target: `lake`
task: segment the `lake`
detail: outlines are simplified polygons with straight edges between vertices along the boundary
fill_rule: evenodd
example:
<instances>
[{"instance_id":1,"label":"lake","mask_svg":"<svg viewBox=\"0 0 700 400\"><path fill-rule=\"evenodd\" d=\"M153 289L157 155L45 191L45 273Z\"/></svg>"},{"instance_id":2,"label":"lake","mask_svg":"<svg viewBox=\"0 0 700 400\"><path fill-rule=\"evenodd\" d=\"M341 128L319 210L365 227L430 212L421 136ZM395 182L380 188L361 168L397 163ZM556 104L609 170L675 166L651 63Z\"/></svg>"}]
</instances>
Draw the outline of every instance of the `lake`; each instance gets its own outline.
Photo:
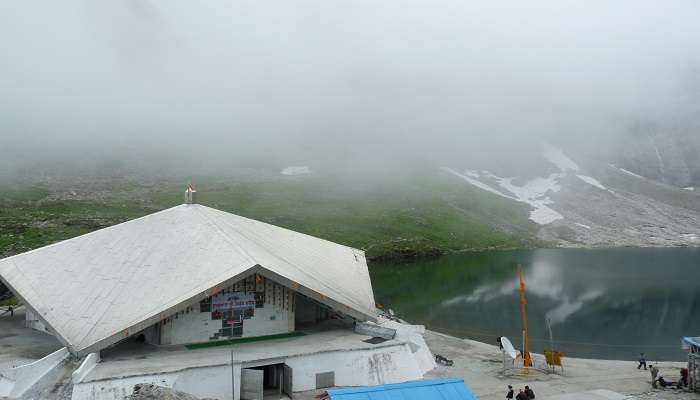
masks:
<instances>
[{"instance_id":1,"label":"lake","mask_svg":"<svg viewBox=\"0 0 700 400\"><path fill-rule=\"evenodd\" d=\"M618 248L614 249L544 249L521 251L494 251L456 254L407 262L379 262L369 265L376 301L393 311L401 318L439 332L495 344L498 336L507 336L518 349L521 345L522 336L517 273L517 265L522 264L525 279L531 351L539 353L550 346L546 319L550 319L555 349L563 351L565 356L610 359L637 359L640 352L644 352L649 360L684 360L685 352L681 350L681 336L700 335L700 249L686 248L647 249Z\"/></svg>"}]
</instances>

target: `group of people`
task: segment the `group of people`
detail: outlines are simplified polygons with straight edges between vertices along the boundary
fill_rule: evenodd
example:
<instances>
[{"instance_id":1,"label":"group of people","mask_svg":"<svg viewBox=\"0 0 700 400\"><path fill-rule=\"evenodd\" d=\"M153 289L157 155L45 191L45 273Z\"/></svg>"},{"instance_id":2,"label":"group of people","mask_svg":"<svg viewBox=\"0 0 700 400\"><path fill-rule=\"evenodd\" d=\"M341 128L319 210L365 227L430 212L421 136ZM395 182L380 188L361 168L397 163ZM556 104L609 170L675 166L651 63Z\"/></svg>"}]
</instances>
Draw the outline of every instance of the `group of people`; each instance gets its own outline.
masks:
<instances>
[{"instance_id":1,"label":"group of people","mask_svg":"<svg viewBox=\"0 0 700 400\"><path fill-rule=\"evenodd\" d=\"M652 380L652 387L656 389L659 385L663 388L671 386L681 387L688 386L688 368L681 368L680 373L680 378L677 382L671 381L666 380L660 372L658 368L650 364L649 368Z\"/></svg>"},{"instance_id":2,"label":"group of people","mask_svg":"<svg viewBox=\"0 0 700 400\"><path fill-rule=\"evenodd\" d=\"M659 385L663 388L671 386L682 387L688 385L688 368L682 368L680 372L680 378L677 382L666 380L660 372L658 368L653 365L649 364L649 370L651 375L652 381L651 383L653 388L657 388ZM647 370L647 366L646 359L644 353L640 353L638 369L644 368L644 370Z\"/></svg>"},{"instance_id":3,"label":"group of people","mask_svg":"<svg viewBox=\"0 0 700 400\"><path fill-rule=\"evenodd\" d=\"M524 389L519 389L519 393L515 397L516 400L531 400L535 398L534 391L530 387L526 385ZM506 400L513 400L514 396L514 390L512 386L508 384L508 391L506 395Z\"/></svg>"}]
</instances>

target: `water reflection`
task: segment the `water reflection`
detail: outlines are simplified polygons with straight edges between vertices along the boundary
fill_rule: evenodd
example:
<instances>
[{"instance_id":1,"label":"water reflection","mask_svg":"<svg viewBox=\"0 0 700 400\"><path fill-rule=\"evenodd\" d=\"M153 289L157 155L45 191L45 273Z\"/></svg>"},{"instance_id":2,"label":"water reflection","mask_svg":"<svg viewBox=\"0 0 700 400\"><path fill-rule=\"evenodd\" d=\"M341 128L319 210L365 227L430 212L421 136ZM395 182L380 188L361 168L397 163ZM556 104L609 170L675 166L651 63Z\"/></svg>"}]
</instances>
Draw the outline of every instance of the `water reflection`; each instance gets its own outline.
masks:
<instances>
[{"instance_id":1,"label":"water reflection","mask_svg":"<svg viewBox=\"0 0 700 400\"><path fill-rule=\"evenodd\" d=\"M570 316L583 308L585 303L590 302L604 295L605 291L600 282L592 281L585 282L583 291L572 285L565 286L565 283L572 283L563 274L569 270L561 268L542 257L542 251L536 251L532 266L524 272L528 295L551 300L554 305L551 309L545 312L545 318L549 319L552 326L562 323ZM512 298L518 291L519 283L518 278L514 277L506 282L494 284L484 284L478 287L470 294L466 296L458 296L445 300L440 304L444 307L454 306L460 302L472 303L492 301L498 297L506 296Z\"/></svg>"},{"instance_id":2,"label":"water reflection","mask_svg":"<svg viewBox=\"0 0 700 400\"><path fill-rule=\"evenodd\" d=\"M680 336L700 333L700 249L606 249L602 250L544 250L463 254L410 263L372 265L371 271L376 297L380 303L385 303L406 319L426 324L430 328L455 335L490 342L500 335L512 336L519 343L521 325L518 298L517 263L523 264L527 288L529 319L534 350L541 351L547 344L546 318L551 320L557 347L570 356L634 359L640 350L657 359L681 359Z\"/></svg>"}]
</instances>

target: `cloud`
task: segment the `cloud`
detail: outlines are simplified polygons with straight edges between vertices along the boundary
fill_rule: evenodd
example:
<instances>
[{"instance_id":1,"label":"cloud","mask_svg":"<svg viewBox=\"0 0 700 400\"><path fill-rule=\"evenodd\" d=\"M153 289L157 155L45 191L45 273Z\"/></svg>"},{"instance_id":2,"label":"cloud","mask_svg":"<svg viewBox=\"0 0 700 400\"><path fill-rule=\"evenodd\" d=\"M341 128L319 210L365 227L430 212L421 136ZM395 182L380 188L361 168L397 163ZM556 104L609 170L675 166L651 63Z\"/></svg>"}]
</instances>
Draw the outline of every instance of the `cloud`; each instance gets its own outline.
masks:
<instances>
[{"instance_id":1,"label":"cloud","mask_svg":"<svg viewBox=\"0 0 700 400\"><path fill-rule=\"evenodd\" d=\"M681 83L697 80L700 50L699 6L694 1L620 1L465 2L454 0L392 2L332 0L305 0L293 3L236 3L212 0L203 4L184 1L130 1L107 3L77 0L60 3L7 2L0 5L0 48L5 62L0 63L0 146L17 161L72 156L135 155L160 159L206 157L209 162L268 160L341 162L374 155L402 162L483 156L489 153L517 154L539 139L579 143L602 142L639 117L661 118L686 104L697 104L697 97Z\"/></svg>"}]
</instances>

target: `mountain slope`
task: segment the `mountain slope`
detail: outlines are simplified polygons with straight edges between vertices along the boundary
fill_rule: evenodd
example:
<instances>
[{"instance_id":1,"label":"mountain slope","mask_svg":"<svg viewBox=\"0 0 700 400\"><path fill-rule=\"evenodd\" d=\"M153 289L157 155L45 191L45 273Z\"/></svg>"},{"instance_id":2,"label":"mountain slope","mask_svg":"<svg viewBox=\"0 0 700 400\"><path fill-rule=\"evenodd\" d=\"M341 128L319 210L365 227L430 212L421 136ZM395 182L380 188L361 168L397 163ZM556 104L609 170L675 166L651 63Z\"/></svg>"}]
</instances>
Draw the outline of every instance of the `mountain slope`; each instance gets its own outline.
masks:
<instances>
[{"instance_id":1,"label":"mountain slope","mask_svg":"<svg viewBox=\"0 0 700 400\"><path fill-rule=\"evenodd\" d=\"M585 169L554 146L544 145L541 158L550 164L553 172L543 177L498 177L486 171L465 170L461 173L452 168L444 169L473 187L531 206L530 219L540 225L537 236L541 240L555 243L559 246L700 246L700 197L695 192L656 182L613 165L600 165L592 162Z\"/></svg>"},{"instance_id":2,"label":"mountain slope","mask_svg":"<svg viewBox=\"0 0 700 400\"><path fill-rule=\"evenodd\" d=\"M680 187L691 187L700 186L700 126L696 121L698 115L693 115L690 121L662 124L639 124L622 137L621 143L617 145L616 163L627 170L654 180Z\"/></svg>"},{"instance_id":3,"label":"mountain slope","mask_svg":"<svg viewBox=\"0 0 700 400\"><path fill-rule=\"evenodd\" d=\"M368 177L358 182L339 174L312 174L296 176L258 172L254 177L202 178L196 180L201 203L212 207L366 250L369 258L410 257L463 250L531 247L545 244L536 239L537 225L527 220L528 206L506 199L494 198L478 189L456 183L449 175L437 169L419 175ZM140 179L131 181L83 179L73 177L65 181L52 179L29 189L18 187L0 187L0 256L18 253L176 205L181 203L184 178L146 182Z\"/></svg>"},{"instance_id":4,"label":"mountain slope","mask_svg":"<svg viewBox=\"0 0 700 400\"><path fill-rule=\"evenodd\" d=\"M700 246L700 191L687 190L650 180L621 167L579 157L572 157L554 146L543 146L537 165L532 165L533 154L528 154L530 167L518 169L515 161L501 171L522 171L506 177L468 165L417 165L412 170L371 167L350 173L319 166L237 171L226 171L226 176L205 176L195 179L202 204L366 250L369 258L411 257L466 250L503 249L551 246ZM190 177L157 178L131 174L121 176L67 176L60 178L42 172L37 179L0 186L0 257L18 253L173 206L182 203L182 191Z\"/></svg>"}]
</instances>

